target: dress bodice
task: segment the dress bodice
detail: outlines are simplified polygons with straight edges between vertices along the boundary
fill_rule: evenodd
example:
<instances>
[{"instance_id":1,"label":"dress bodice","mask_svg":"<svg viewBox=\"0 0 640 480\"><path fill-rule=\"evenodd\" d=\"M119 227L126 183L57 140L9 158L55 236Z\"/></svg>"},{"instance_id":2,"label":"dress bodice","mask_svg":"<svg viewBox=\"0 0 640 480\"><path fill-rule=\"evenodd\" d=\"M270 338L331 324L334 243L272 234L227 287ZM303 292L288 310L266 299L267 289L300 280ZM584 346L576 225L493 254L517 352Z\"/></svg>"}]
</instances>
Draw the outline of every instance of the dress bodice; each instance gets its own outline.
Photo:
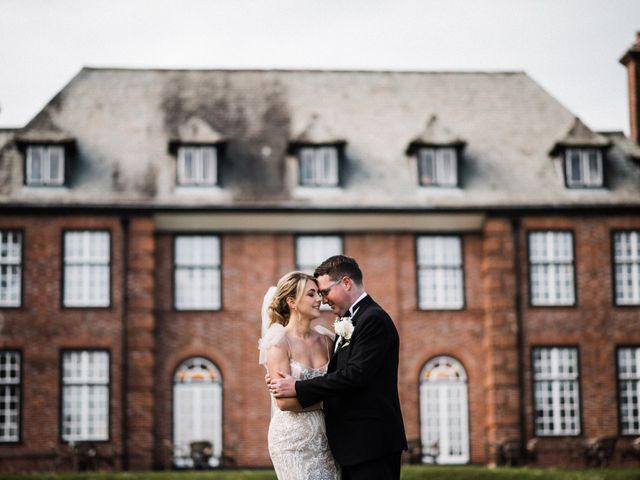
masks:
<instances>
[{"instance_id":1,"label":"dress bodice","mask_svg":"<svg viewBox=\"0 0 640 480\"><path fill-rule=\"evenodd\" d=\"M328 363L321 367L317 368L309 367L301 363L291 359L290 363L291 375L297 380L306 380L318 377L326 374L328 366Z\"/></svg>"}]
</instances>

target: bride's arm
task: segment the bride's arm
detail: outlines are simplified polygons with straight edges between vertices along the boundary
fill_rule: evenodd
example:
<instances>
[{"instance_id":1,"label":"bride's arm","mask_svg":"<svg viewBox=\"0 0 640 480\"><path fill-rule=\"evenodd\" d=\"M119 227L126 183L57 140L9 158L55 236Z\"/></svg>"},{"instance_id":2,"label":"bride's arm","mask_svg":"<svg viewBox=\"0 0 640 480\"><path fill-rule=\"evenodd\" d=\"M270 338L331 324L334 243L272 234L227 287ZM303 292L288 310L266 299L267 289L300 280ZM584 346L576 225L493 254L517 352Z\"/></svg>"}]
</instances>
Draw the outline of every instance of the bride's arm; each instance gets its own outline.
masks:
<instances>
[{"instance_id":1,"label":"bride's arm","mask_svg":"<svg viewBox=\"0 0 640 480\"><path fill-rule=\"evenodd\" d=\"M278 346L272 346L267 352L267 363L266 363L268 374L271 378L279 378L278 372L282 372L290 375L290 361L286 350ZM303 409L296 397L289 398L277 398L276 403L279 409L285 411L297 411L295 412L317 410L321 408L320 402Z\"/></svg>"}]
</instances>

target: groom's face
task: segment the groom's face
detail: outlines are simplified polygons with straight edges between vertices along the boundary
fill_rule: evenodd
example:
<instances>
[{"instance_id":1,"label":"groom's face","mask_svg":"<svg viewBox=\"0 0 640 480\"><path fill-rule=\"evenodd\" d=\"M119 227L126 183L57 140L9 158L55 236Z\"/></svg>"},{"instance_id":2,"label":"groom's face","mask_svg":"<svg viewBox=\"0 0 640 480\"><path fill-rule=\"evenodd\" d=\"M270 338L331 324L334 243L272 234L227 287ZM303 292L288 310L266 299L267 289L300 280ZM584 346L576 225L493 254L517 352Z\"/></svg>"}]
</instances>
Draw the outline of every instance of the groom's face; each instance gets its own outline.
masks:
<instances>
[{"instance_id":1,"label":"groom's face","mask_svg":"<svg viewBox=\"0 0 640 480\"><path fill-rule=\"evenodd\" d=\"M322 299L323 303L329 305L331 309L336 315L341 316L347 311L351 303L343 284L342 279L338 280L334 280L328 275L322 275L317 278L319 291L323 293Z\"/></svg>"}]
</instances>

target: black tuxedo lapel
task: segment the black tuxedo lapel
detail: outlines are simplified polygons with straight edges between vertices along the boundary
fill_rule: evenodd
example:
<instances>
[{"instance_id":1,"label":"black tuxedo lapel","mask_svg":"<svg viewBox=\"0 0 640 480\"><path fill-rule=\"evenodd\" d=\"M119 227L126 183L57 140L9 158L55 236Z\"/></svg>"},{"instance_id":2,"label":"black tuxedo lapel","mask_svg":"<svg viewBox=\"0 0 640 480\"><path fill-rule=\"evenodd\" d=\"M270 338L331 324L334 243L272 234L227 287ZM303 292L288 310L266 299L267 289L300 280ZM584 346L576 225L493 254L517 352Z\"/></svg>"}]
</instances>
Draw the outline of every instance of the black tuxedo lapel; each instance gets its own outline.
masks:
<instances>
[{"instance_id":1,"label":"black tuxedo lapel","mask_svg":"<svg viewBox=\"0 0 640 480\"><path fill-rule=\"evenodd\" d=\"M358 318L361 318L362 315L370 306L376 304L373 300L370 295L367 295L362 299L355 305L357 310L353 316L351 316L351 320L354 326L354 335L355 335ZM342 344L336 351L336 344L340 338L337 334L333 344L333 353L330 361L328 367L328 371L335 371L337 364L337 358L339 353L345 354L347 352L341 352L342 348Z\"/></svg>"},{"instance_id":2,"label":"black tuxedo lapel","mask_svg":"<svg viewBox=\"0 0 640 480\"><path fill-rule=\"evenodd\" d=\"M375 303L371 297L368 293L365 297L356 304L357 309L355 313L352 317L352 323L356 326L359 318L360 318L365 310L369 307Z\"/></svg>"}]
</instances>

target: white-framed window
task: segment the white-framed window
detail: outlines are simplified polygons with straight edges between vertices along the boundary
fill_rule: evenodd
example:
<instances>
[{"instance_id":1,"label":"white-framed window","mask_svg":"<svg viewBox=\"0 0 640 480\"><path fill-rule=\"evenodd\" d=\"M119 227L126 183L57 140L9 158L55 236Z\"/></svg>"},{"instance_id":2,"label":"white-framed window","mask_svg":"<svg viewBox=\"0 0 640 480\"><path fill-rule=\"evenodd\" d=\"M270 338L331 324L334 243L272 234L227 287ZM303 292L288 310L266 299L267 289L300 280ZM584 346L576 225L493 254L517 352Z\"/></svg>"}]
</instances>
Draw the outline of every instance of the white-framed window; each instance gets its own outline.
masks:
<instances>
[{"instance_id":1,"label":"white-framed window","mask_svg":"<svg viewBox=\"0 0 640 480\"><path fill-rule=\"evenodd\" d=\"M205 442L210 449L211 455L208 460L209 466L216 467L220 465L222 457L222 381L220 372L216 366L206 358L194 357L183 362L176 370L173 381L173 443L174 449L173 456L174 466L181 468L194 468L191 452L191 443L196 442Z\"/></svg>"},{"instance_id":2,"label":"white-framed window","mask_svg":"<svg viewBox=\"0 0 640 480\"><path fill-rule=\"evenodd\" d=\"M110 356L109 351L95 350L68 350L62 352L62 413L61 417L62 429L62 439L69 442L82 441L101 441L109 439L109 400L110 378L109 372Z\"/></svg>"},{"instance_id":3,"label":"white-framed window","mask_svg":"<svg viewBox=\"0 0 640 480\"><path fill-rule=\"evenodd\" d=\"M458 183L458 171L457 152L455 148L449 147L423 147L418 150L418 172L420 185L427 186L436 186L455 187Z\"/></svg>"},{"instance_id":4,"label":"white-framed window","mask_svg":"<svg viewBox=\"0 0 640 480\"><path fill-rule=\"evenodd\" d=\"M566 182L568 187L603 187L603 173L602 150L595 148L567 148L565 151L565 162Z\"/></svg>"},{"instance_id":5,"label":"white-framed window","mask_svg":"<svg viewBox=\"0 0 640 480\"><path fill-rule=\"evenodd\" d=\"M22 233L15 231L5 231L0 231L0 307L19 307L21 303L22 271Z\"/></svg>"},{"instance_id":6,"label":"white-framed window","mask_svg":"<svg viewBox=\"0 0 640 480\"><path fill-rule=\"evenodd\" d=\"M26 156L26 184L37 186L62 186L65 182L65 147L57 145L31 145L27 147Z\"/></svg>"},{"instance_id":7,"label":"white-framed window","mask_svg":"<svg viewBox=\"0 0 640 480\"><path fill-rule=\"evenodd\" d=\"M613 234L615 293L615 299L616 305L640 305L640 231L620 231Z\"/></svg>"},{"instance_id":8,"label":"white-framed window","mask_svg":"<svg viewBox=\"0 0 640 480\"><path fill-rule=\"evenodd\" d=\"M620 347L617 351L619 394L619 410L621 434L626 435L636 435L640 434L640 347Z\"/></svg>"},{"instance_id":9,"label":"white-framed window","mask_svg":"<svg viewBox=\"0 0 640 480\"><path fill-rule=\"evenodd\" d=\"M575 291L573 235L571 232L548 231L529 232L529 267L531 304L535 306L569 306L575 304Z\"/></svg>"},{"instance_id":10,"label":"white-framed window","mask_svg":"<svg viewBox=\"0 0 640 480\"><path fill-rule=\"evenodd\" d=\"M578 351L576 347L537 347L532 350L533 363L534 403L536 436L552 436L579 435L581 430L580 411L579 372Z\"/></svg>"},{"instance_id":11,"label":"white-framed window","mask_svg":"<svg viewBox=\"0 0 640 480\"><path fill-rule=\"evenodd\" d=\"M299 177L301 186L332 187L337 186L339 178L338 173L338 148L335 146L308 146L300 148L298 152L299 160Z\"/></svg>"},{"instance_id":12,"label":"white-framed window","mask_svg":"<svg viewBox=\"0 0 640 480\"><path fill-rule=\"evenodd\" d=\"M104 231L65 231L64 236L64 294L63 303L65 307L108 307L110 303L110 273L111 251L111 239L110 232Z\"/></svg>"},{"instance_id":13,"label":"white-framed window","mask_svg":"<svg viewBox=\"0 0 640 480\"><path fill-rule=\"evenodd\" d=\"M428 361L421 371L420 380L420 403L421 437L424 463L451 464L461 464L468 463L469 459L468 395L467 376L464 367L454 358L447 356L439 356Z\"/></svg>"},{"instance_id":14,"label":"white-framed window","mask_svg":"<svg viewBox=\"0 0 640 480\"><path fill-rule=\"evenodd\" d=\"M178 148L177 165L177 184L183 186L214 186L218 184L217 159L217 148L211 144L206 146L181 146Z\"/></svg>"},{"instance_id":15,"label":"white-framed window","mask_svg":"<svg viewBox=\"0 0 640 480\"><path fill-rule=\"evenodd\" d=\"M174 305L177 310L219 310L221 306L221 252L220 237L213 235L180 235L175 237L174 250Z\"/></svg>"},{"instance_id":16,"label":"white-framed window","mask_svg":"<svg viewBox=\"0 0 640 480\"><path fill-rule=\"evenodd\" d=\"M462 239L457 236L418 236L417 242L418 305L420 309L426 310L435 309L462 309L464 304L463 258L462 251Z\"/></svg>"},{"instance_id":17,"label":"white-framed window","mask_svg":"<svg viewBox=\"0 0 640 480\"><path fill-rule=\"evenodd\" d=\"M343 254L343 247L342 238L337 235L301 235L296 237L295 251L296 259L296 269L312 275L318 265L331 256Z\"/></svg>"},{"instance_id":18,"label":"white-framed window","mask_svg":"<svg viewBox=\"0 0 640 480\"><path fill-rule=\"evenodd\" d=\"M21 384L21 356L20 352L11 350L0 350L0 443L6 443L17 442L20 440Z\"/></svg>"}]
</instances>

